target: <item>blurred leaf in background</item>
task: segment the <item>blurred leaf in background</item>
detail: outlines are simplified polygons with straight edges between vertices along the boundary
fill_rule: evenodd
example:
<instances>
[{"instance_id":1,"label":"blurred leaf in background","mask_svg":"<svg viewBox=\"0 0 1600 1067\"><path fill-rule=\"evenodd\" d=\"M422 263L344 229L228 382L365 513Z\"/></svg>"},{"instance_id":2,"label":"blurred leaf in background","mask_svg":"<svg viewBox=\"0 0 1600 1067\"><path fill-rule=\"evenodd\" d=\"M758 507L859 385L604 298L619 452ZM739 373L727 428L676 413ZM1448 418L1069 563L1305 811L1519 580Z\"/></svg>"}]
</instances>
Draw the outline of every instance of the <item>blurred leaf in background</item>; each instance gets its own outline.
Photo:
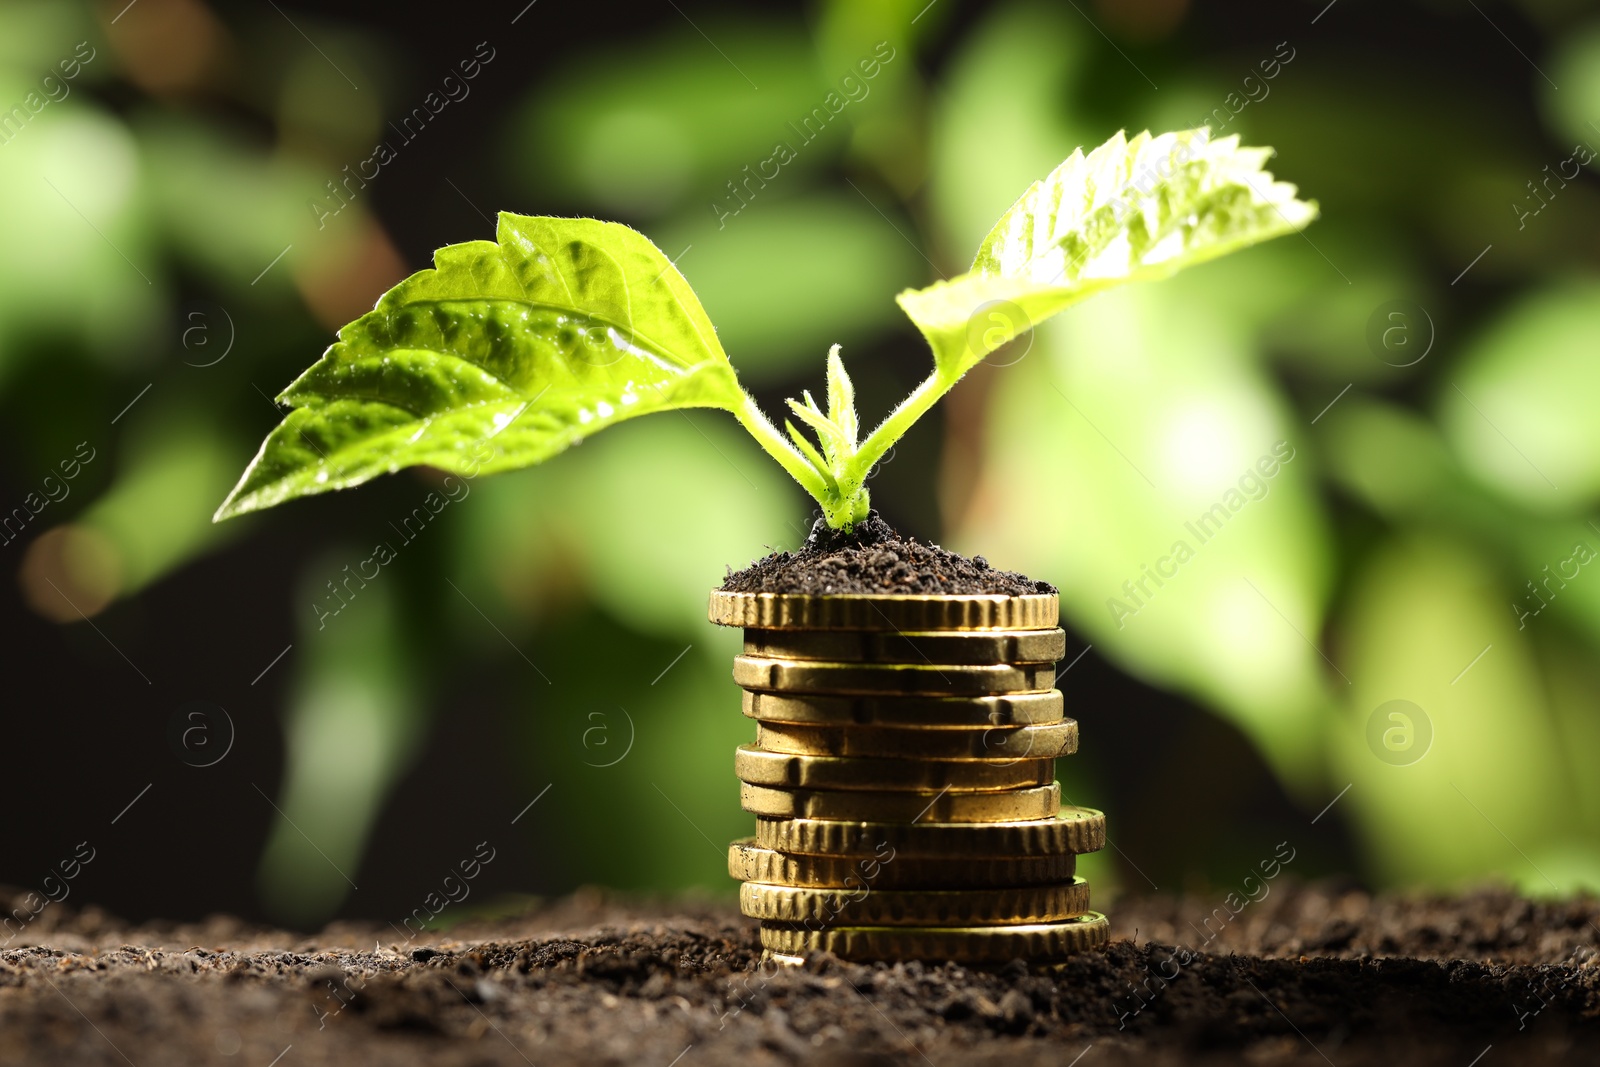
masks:
<instances>
[{"instance_id":1,"label":"blurred leaf in background","mask_svg":"<svg viewBox=\"0 0 1600 1067\"><path fill-rule=\"evenodd\" d=\"M299 669L285 723L287 768L283 783L270 798L279 817L266 844L259 875L262 896L282 921L311 925L326 919L357 886L352 875L359 870L366 839L386 795L422 740L421 709L395 607L396 595L386 584L360 588L360 608L332 627L305 625L300 636L310 654ZM325 573L341 579L342 560L331 554L313 562L298 596L305 603L325 597L319 578Z\"/></svg>"},{"instance_id":2,"label":"blurred leaf in background","mask_svg":"<svg viewBox=\"0 0 1600 1067\"><path fill-rule=\"evenodd\" d=\"M567 61L543 90L529 99L505 143L514 173L560 197L581 202L608 216L627 220L659 216L691 204L695 212L710 215L713 198L739 208L736 186L772 156L777 143L797 141L801 135L792 129L831 88L815 70L811 44L790 25L743 20L705 26L706 37L687 25L639 44L601 45ZM829 158L818 152L799 152L782 166L786 185L795 183L795 172L813 172ZM740 58L718 63L717 51ZM744 195L753 195L765 182L759 179ZM598 81L592 76L597 69L607 73Z\"/></svg>"},{"instance_id":3,"label":"blurred leaf in background","mask_svg":"<svg viewBox=\"0 0 1600 1067\"><path fill-rule=\"evenodd\" d=\"M692 213L687 220L663 225L656 241L671 254L682 250L682 262L743 379L755 387L815 372L821 353L840 336L869 340L900 324L899 311L884 294L919 278L925 266L915 251L860 198L814 192L766 205L719 232L713 221Z\"/></svg>"},{"instance_id":4,"label":"blurred leaf in background","mask_svg":"<svg viewBox=\"0 0 1600 1067\"><path fill-rule=\"evenodd\" d=\"M1470 474L1486 487L1530 510L1565 513L1592 506L1600 489L1600 424L1591 401L1600 393L1600 362L1595 359L1595 338L1600 335L1600 280L1589 278L1553 283L1535 291L1499 317L1462 355L1458 369L1442 399L1441 418L1447 437Z\"/></svg>"}]
</instances>

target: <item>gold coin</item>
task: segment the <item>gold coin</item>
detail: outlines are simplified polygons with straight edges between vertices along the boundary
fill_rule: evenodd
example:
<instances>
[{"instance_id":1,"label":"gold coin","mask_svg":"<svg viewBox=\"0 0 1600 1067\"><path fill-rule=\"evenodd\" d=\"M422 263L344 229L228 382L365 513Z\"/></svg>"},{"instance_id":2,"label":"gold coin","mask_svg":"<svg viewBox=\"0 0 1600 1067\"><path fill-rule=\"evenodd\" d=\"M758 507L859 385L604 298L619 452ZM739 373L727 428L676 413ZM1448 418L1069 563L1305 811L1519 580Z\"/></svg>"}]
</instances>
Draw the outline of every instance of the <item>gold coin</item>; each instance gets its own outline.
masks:
<instances>
[{"instance_id":1,"label":"gold coin","mask_svg":"<svg viewBox=\"0 0 1600 1067\"><path fill-rule=\"evenodd\" d=\"M996 823L927 823L850 822L785 818L758 818L756 844L779 852L850 857L873 854L883 849L891 849L901 857L931 856L951 859L1018 858L1098 851L1105 843L1106 821L1102 812L1082 807L1063 807L1054 819Z\"/></svg>"},{"instance_id":2,"label":"gold coin","mask_svg":"<svg viewBox=\"0 0 1600 1067\"><path fill-rule=\"evenodd\" d=\"M837 595L817 596L765 593L740 593L715 590L710 595L709 618L712 623L750 628L901 631L914 632L941 630L963 631L1049 629L1059 625L1059 600L1057 594L920 596L916 595Z\"/></svg>"},{"instance_id":3,"label":"gold coin","mask_svg":"<svg viewBox=\"0 0 1600 1067\"><path fill-rule=\"evenodd\" d=\"M744 654L787 659L849 662L971 665L1058 661L1065 653L1065 632L1059 628L1044 630L1023 630L976 632L967 633L816 630L807 631L746 629L744 636Z\"/></svg>"},{"instance_id":4,"label":"gold coin","mask_svg":"<svg viewBox=\"0 0 1600 1067\"><path fill-rule=\"evenodd\" d=\"M1082 914L1090 905L1089 884L1081 877L1065 883L1011 888L955 890L830 890L746 882L740 886L740 905L743 915L763 920L799 924L813 930L836 924L856 926L979 926L1057 922Z\"/></svg>"},{"instance_id":5,"label":"gold coin","mask_svg":"<svg viewBox=\"0 0 1600 1067\"><path fill-rule=\"evenodd\" d=\"M1032 725L1061 721L1065 704L1060 691L965 697L928 697L820 695L763 693L744 690L742 705L744 715L753 719L824 725L873 725L937 729Z\"/></svg>"},{"instance_id":6,"label":"gold coin","mask_svg":"<svg viewBox=\"0 0 1600 1067\"><path fill-rule=\"evenodd\" d=\"M909 759L1048 759L1070 754L1077 750L1078 730L1076 720L1066 719L1061 722L1031 726L962 730L951 729L927 730L899 727L857 726L825 726L760 721L757 727L756 746L770 751L806 755L849 757L883 757Z\"/></svg>"},{"instance_id":7,"label":"gold coin","mask_svg":"<svg viewBox=\"0 0 1600 1067\"><path fill-rule=\"evenodd\" d=\"M1053 817L1059 809L1059 784L1052 782L1048 786L997 793L909 792L861 792L778 789L741 783L741 804L744 810L760 816L823 819L893 821L918 821L967 823L1028 820Z\"/></svg>"},{"instance_id":8,"label":"gold coin","mask_svg":"<svg viewBox=\"0 0 1600 1067\"><path fill-rule=\"evenodd\" d=\"M871 855L850 857L789 855L756 845L754 837L734 841L729 847L728 871L735 880L814 888L871 889L942 889L1004 887L1069 882L1075 876L1076 856L1069 853L1041 856L991 858L976 862L969 858L900 856L887 843Z\"/></svg>"},{"instance_id":9,"label":"gold coin","mask_svg":"<svg viewBox=\"0 0 1600 1067\"><path fill-rule=\"evenodd\" d=\"M1014 790L1047 785L1054 781L1054 759L991 761L946 761L881 758L845 758L779 753L742 745L736 750L735 771L742 783L773 787L857 791L914 791L968 793Z\"/></svg>"},{"instance_id":10,"label":"gold coin","mask_svg":"<svg viewBox=\"0 0 1600 1067\"><path fill-rule=\"evenodd\" d=\"M834 926L812 931L799 926L763 922L760 931L761 946L770 951L798 957L814 951L827 951L847 960L916 959L970 963L997 964L1019 959L1057 958L1104 944L1109 938L1109 924L1103 915L1089 911L1078 917L1058 922L992 927Z\"/></svg>"},{"instance_id":11,"label":"gold coin","mask_svg":"<svg viewBox=\"0 0 1600 1067\"><path fill-rule=\"evenodd\" d=\"M739 686L755 690L816 693L855 693L962 696L1050 690L1054 682L1054 663L969 665L885 664L836 663L788 660L736 655L732 677Z\"/></svg>"}]
</instances>

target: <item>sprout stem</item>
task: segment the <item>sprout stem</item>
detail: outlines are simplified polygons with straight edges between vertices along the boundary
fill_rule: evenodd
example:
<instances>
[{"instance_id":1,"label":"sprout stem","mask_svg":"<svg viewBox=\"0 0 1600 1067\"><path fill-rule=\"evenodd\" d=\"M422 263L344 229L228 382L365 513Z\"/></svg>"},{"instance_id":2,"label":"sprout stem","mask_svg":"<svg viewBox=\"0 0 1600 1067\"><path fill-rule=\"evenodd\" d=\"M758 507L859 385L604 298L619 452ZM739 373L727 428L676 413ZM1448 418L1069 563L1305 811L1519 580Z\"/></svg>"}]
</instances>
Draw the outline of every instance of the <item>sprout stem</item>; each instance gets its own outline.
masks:
<instances>
[{"instance_id":1,"label":"sprout stem","mask_svg":"<svg viewBox=\"0 0 1600 1067\"><path fill-rule=\"evenodd\" d=\"M836 488L791 444L762 411L749 393L741 389L742 401L733 413L756 440L821 506L829 526L838 529L847 529L866 517L869 506L869 495L860 478L851 479L852 485L841 484Z\"/></svg>"},{"instance_id":2,"label":"sprout stem","mask_svg":"<svg viewBox=\"0 0 1600 1067\"><path fill-rule=\"evenodd\" d=\"M948 380L936 370L926 379L874 429L858 450L856 463L860 479L864 480L874 464L955 384L954 380Z\"/></svg>"},{"instance_id":3,"label":"sprout stem","mask_svg":"<svg viewBox=\"0 0 1600 1067\"><path fill-rule=\"evenodd\" d=\"M825 505L824 496L829 490L822 477L772 423L747 391L741 390L742 402L733 412L738 420L767 452L809 493Z\"/></svg>"}]
</instances>

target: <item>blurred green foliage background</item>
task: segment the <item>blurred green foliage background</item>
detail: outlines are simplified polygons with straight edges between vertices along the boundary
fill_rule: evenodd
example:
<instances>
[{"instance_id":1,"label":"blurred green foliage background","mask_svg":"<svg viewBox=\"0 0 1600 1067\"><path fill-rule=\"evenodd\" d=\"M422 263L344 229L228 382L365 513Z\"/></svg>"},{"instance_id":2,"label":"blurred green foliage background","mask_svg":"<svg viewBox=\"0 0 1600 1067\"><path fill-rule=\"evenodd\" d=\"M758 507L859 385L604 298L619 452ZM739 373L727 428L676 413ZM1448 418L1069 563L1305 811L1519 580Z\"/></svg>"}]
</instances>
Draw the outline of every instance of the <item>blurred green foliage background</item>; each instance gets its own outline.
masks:
<instances>
[{"instance_id":1,"label":"blurred green foliage background","mask_svg":"<svg viewBox=\"0 0 1600 1067\"><path fill-rule=\"evenodd\" d=\"M157 892L132 848L91 893L138 913L228 908L308 924L339 914L404 915L435 880L418 857L468 855L486 827L518 860L495 867L498 889L555 892L580 884L725 892L724 843L746 832L729 758L750 733L727 673L738 637L704 622L705 595L728 567L803 539L805 499L728 419L696 412L624 424L541 469L478 480L360 590L339 583L434 484L418 473L217 527L209 517L277 415L269 398L435 245L491 235L494 210L619 218L651 235L695 286L743 378L767 403L820 382L827 345L841 342L871 421L923 376L927 358L892 294L964 270L983 233L1031 180L1115 131L1199 126L1279 149L1271 169L1323 205L1313 229L1166 281L1099 296L990 358L874 477L875 501L900 528L1059 584L1074 666L1059 682L1084 729L1083 753L1061 767L1070 799L1109 809L1114 845L1088 870L1098 889L1226 881L1285 836L1304 849L1303 875L1345 869L1378 886L1449 886L1500 878L1536 894L1600 886L1600 580L1588 564L1600 550L1600 194L1600 17L1579 3L1221 6L833 0L800 6L465 10L442 24L361 5L211 7L199 0L7 2L0 12L0 482L5 494L7 673L29 678L8 714L17 748L85 780L30 819L0 878L27 885L49 850L153 779L151 825L124 831L145 850L207 854L228 874ZM205 773L174 760L164 732L173 708L200 698L231 710L239 747ZM1281 443L1278 469L1207 539L1189 528ZM833 93L845 103L818 132L800 124Z\"/></svg>"}]
</instances>

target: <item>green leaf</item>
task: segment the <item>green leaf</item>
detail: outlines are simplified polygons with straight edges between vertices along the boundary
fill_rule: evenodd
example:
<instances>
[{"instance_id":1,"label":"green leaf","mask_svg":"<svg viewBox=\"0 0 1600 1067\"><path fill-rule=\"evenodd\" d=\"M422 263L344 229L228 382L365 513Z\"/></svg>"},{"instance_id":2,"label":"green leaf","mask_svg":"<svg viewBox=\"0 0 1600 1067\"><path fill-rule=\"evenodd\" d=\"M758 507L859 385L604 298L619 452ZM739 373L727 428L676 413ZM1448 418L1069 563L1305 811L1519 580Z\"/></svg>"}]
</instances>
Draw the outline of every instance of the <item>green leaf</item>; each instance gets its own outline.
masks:
<instances>
[{"instance_id":1,"label":"green leaf","mask_svg":"<svg viewBox=\"0 0 1600 1067\"><path fill-rule=\"evenodd\" d=\"M838 489L837 482L828 463L797 427L790 421L786 420L784 425L789 436L805 458L815 469L830 489L834 491Z\"/></svg>"},{"instance_id":2,"label":"green leaf","mask_svg":"<svg viewBox=\"0 0 1600 1067\"><path fill-rule=\"evenodd\" d=\"M807 390L804 404L791 398L785 400L793 412L810 426L816 432L824 452L828 456L830 463L837 463L838 459L852 450L854 446L847 446L843 431L826 416L817 406Z\"/></svg>"},{"instance_id":3,"label":"green leaf","mask_svg":"<svg viewBox=\"0 0 1600 1067\"><path fill-rule=\"evenodd\" d=\"M1276 181L1262 167L1271 150L1240 147L1236 135L1213 141L1207 128L1153 136L1146 132L1127 140L1121 132L1086 156L1080 150L1021 196L984 240L968 273L925 288L901 292L896 300L933 346L938 376L952 383L991 351L1050 316L1100 290L1131 281L1159 277L1261 241L1301 229L1317 216L1316 204L1297 200L1295 186Z\"/></svg>"},{"instance_id":4,"label":"green leaf","mask_svg":"<svg viewBox=\"0 0 1600 1067\"><path fill-rule=\"evenodd\" d=\"M841 346L835 343L830 349L827 364L827 375L829 394L828 419L839 427L851 449L856 447L859 429L859 423L854 401L853 384L846 371L840 354Z\"/></svg>"},{"instance_id":5,"label":"green leaf","mask_svg":"<svg viewBox=\"0 0 1600 1067\"><path fill-rule=\"evenodd\" d=\"M355 485L403 467L424 464L469 477L538 463L616 422L654 411L700 406L738 411L745 397L710 323L686 280L646 237L622 225L593 220L518 216L501 213L496 242L478 241L441 248L433 268L413 275L382 296L374 310L341 330L337 342L278 398L295 408L271 434L216 516L218 520L299 497Z\"/></svg>"}]
</instances>

